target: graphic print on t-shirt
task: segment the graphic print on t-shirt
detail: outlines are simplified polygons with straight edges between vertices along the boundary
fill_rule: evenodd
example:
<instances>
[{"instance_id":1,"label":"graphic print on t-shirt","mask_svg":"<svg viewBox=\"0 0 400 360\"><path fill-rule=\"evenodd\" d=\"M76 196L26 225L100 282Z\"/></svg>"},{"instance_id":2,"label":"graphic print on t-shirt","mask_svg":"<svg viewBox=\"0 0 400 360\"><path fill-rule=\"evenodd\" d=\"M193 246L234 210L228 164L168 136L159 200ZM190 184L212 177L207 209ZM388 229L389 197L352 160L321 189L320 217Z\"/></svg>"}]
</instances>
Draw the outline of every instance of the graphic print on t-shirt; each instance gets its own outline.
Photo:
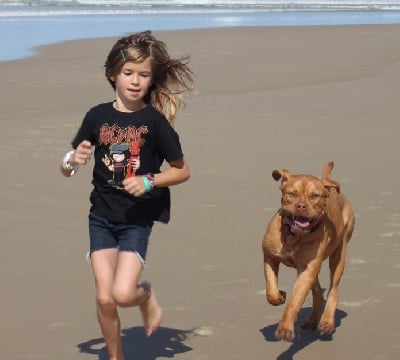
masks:
<instances>
[{"instance_id":1,"label":"graphic print on t-shirt","mask_svg":"<svg viewBox=\"0 0 400 360\"><path fill-rule=\"evenodd\" d=\"M141 126L137 128L134 126L130 126L123 128L117 125L110 126L105 124L100 128L99 143L103 145L109 145L109 153L104 154L102 161L110 172L111 177L108 183L114 187L119 189L123 189L122 181L127 177L135 176L136 171L140 168L140 149L145 142L145 139L141 137L148 132L147 126Z\"/></svg>"}]
</instances>

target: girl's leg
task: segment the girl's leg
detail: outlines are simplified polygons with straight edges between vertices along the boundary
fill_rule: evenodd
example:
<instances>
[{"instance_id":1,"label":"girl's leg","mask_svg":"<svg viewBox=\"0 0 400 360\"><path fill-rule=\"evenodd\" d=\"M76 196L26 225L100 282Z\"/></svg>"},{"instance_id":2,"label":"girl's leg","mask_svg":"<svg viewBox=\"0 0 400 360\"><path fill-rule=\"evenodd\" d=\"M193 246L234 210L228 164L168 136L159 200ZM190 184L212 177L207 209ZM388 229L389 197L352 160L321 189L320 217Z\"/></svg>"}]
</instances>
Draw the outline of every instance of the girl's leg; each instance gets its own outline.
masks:
<instances>
[{"instance_id":1,"label":"girl's leg","mask_svg":"<svg viewBox=\"0 0 400 360\"><path fill-rule=\"evenodd\" d=\"M143 269L143 265L137 254L135 252L127 251L119 251L118 259L113 288L112 292L113 298L117 305L123 307L139 306L142 313L146 334L149 336L160 326L162 318L162 310L158 303L149 283L145 282L139 285L139 280Z\"/></svg>"},{"instance_id":2,"label":"girl's leg","mask_svg":"<svg viewBox=\"0 0 400 360\"><path fill-rule=\"evenodd\" d=\"M120 332L120 320L118 315L117 308L112 296L112 291L118 259L118 250L113 248L114 249L105 249L94 251L91 255L91 262L96 285L96 293L97 315L108 352L109 354L110 360L123 360L122 342Z\"/></svg>"}]
</instances>

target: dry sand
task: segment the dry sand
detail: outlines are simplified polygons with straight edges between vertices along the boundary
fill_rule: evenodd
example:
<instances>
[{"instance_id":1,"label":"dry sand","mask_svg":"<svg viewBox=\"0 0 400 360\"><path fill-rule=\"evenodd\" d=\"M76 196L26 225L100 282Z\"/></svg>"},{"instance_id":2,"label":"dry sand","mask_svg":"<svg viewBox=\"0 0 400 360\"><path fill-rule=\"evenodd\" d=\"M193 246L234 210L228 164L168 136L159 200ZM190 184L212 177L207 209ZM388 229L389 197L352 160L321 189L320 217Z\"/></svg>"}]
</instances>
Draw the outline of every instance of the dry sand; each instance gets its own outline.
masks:
<instances>
[{"instance_id":1,"label":"dry sand","mask_svg":"<svg viewBox=\"0 0 400 360\"><path fill-rule=\"evenodd\" d=\"M400 25L369 26L242 28L155 33L168 44L172 54L190 53L197 78L198 93L179 116L177 126L192 173L192 180L173 189L173 220L168 226L157 225L153 232L145 277L153 282L165 312L163 327L150 339L145 339L138 309L122 310L121 315L127 359L150 360L168 358L197 360L270 359L289 360L397 359L400 351L399 311L400 279L400 252L399 161ZM115 38L69 42L42 48L35 58L0 63L1 80L1 203L0 280L1 292L0 351L2 359L13 360L33 359L50 360L107 359L95 314L94 289L90 267L85 261L91 168L84 168L72 179L63 178L57 168L86 110L93 105L114 98L111 89L103 76L103 61ZM287 168L293 171L320 174L323 166L331 159L336 163L333 175L352 202L357 216L356 231L350 244L346 269L341 283L336 332L330 337L298 330L294 343L277 342L272 336L284 308L271 306L265 301L261 241L267 220L279 206L279 190L271 175L273 169ZM280 287L290 292L295 276L294 270L281 267ZM311 306L308 298L299 317L304 318ZM325 266L322 275L323 287L328 285Z\"/></svg>"}]
</instances>

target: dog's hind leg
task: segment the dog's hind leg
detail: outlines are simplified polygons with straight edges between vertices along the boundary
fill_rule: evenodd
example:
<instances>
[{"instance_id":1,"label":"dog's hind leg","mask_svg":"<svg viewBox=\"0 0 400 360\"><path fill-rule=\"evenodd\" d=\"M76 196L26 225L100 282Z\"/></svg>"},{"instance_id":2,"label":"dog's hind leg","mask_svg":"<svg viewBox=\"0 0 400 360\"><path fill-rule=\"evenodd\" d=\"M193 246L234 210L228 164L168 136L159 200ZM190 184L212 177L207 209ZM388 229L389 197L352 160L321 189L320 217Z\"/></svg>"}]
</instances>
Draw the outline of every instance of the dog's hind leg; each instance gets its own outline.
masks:
<instances>
[{"instance_id":1,"label":"dog's hind leg","mask_svg":"<svg viewBox=\"0 0 400 360\"><path fill-rule=\"evenodd\" d=\"M338 302L338 286L344 271L347 248L348 243L351 239L355 223L355 217L352 209L350 205L347 205L343 211L345 228L344 229L343 240L340 245L329 258L330 278L330 288L328 294L324 312L319 323L318 328L322 333L330 334L335 330L335 313Z\"/></svg>"},{"instance_id":2,"label":"dog's hind leg","mask_svg":"<svg viewBox=\"0 0 400 360\"><path fill-rule=\"evenodd\" d=\"M302 329L309 330L315 330L317 327L321 317L321 315L323 304L323 290L320 285L318 277L317 277L316 281L311 290L312 290L312 312L306 322L304 322L301 326Z\"/></svg>"},{"instance_id":3,"label":"dog's hind leg","mask_svg":"<svg viewBox=\"0 0 400 360\"><path fill-rule=\"evenodd\" d=\"M338 289L339 283L343 273L345 265L345 258L346 254L347 242L343 241L341 245L332 254L329 259L330 277L330 288L327 297L325 308L318 326L318 328L322 333L329 334L333 332L335 328L335 313L338 301Z\"/></svg>"}]
</instances>

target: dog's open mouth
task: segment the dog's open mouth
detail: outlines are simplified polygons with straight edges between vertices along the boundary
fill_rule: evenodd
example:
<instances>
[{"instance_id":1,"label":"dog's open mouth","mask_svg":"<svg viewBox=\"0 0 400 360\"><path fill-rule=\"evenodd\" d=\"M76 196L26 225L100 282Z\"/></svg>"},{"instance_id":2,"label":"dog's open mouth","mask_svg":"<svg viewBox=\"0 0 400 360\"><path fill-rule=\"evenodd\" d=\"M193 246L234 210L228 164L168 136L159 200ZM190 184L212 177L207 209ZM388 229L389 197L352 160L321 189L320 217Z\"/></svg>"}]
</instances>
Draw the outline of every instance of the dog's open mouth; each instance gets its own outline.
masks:
<instances>
[{"instance_id":1,"label":"dog's open mouth","mask_svg":"<svg viewBox=\"0 0 400 360\"><path fill-rule=\"evenodd\" d=\"M316 230L321 222L322 218L314 219L306 217L294 215L291 215L287 214L284 218L284 224L288 225L290 232L296 235L298 235L312 232Z\"/></svg>"},{"instance_id":2,"label":"dog's open mouth","mask_svg":"<svg viewBox=\"0 0 400 360\"><path fill-rule=\"evenodd\" d=\"M306 228L310 227L311 221L312 220L306 217L298 216L293 216L293 218L292 220L294 225L299 227L303 229Z\"/></svg>"}]
</instances>

